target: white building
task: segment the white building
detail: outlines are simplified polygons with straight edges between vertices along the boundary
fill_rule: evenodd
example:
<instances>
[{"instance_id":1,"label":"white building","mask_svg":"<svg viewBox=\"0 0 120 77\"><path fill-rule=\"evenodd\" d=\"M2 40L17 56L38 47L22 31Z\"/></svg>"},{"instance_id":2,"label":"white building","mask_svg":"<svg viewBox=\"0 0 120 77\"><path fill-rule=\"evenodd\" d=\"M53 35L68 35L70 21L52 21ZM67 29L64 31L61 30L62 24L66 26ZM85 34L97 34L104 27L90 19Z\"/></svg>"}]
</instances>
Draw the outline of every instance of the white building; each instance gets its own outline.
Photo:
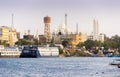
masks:
<instances>
[{"instance_id":1,"label":"white building","mask_svg":"<svg viewBox=\"0 0 120 77\"><path fill-rule=\"evenodd\" d=\"M69 30L65 25L66 24L60 24L60 26L55 29L54 30L55 35L61 33L62 35L66 35L66 33L69 34L71 34L70 28Z\"/></svg>"},{"instance_id":2,"label":"white building","mask_svg":"<svg viewBox=\"0 0 120 77\"><path fill-rule=\"evenodd\" d=\"M98 35L98 37L97 41L104 42L104 33L103 35L102 33ZM87 39L94 40L94 36L92 34L87 37L89 38Z\"/></svg>"},{"instance_id":3,"label":"white building","mask_svg":"<svg viewBox=\"0 0 120 77\"><path fill-rule=\"evenodd\" d=\"M100 40L103 44L104 40L104 34L100 34L99 37L99 42Z\"/></svg>"},{"instance_id":4,"label":"white building","mask_svg":"<svg viewBox=\"0 0 120 77\"><path fill-rule=\"evenodd\" d=\"M95 20L94 18L93 23L93 31L89 36L88 34L88 39L92 40L96 41L95 40L99 41L104 42L104 34L99 34L99 25L98 20Z\"/></svg>"}]
</instances>

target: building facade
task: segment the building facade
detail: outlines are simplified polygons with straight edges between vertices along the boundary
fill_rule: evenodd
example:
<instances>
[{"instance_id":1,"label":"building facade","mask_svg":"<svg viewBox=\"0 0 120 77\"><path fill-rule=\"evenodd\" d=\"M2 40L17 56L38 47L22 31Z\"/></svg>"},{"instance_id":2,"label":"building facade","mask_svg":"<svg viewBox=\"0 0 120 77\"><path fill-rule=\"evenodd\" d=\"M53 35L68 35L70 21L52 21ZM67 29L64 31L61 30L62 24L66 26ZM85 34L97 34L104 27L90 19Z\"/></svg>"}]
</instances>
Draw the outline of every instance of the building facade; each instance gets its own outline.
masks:
<instances>
[{"instance_id":1,"label":"building facade","mask_svg":"<svg viewBox=\"0 0 120 77\"><path fill-rule=\"evenodd\" d=\"M46 45L47 44L46 39L44 35L39 35L38 37L39 39L39 43L41 43L41 45Z\"/></svg>"},{"instance_id":2,"label":"building facade","mask_svg":"<svg viewBox=\"0 0 120 77\"><path fill-rule=\"evenodd\" d=\"M87 34L85 33L77 33L79 34L74 34L62 35L58 35L60 34L53 35L55 45L56 44L61 44L63 40L67 40L68 41L70 46L75 47L77 46L75 45L79 45L78 44L83 42L87 40Z\"/></svg>"},{"instance_id":3,"label":"building facade","mask_svg":"<svg viewBox=\"0 0 120 77\"><path fill-rule=\"evenodd\" d=\"M16 29L10 29L9 36L9 44L10 46L14 46L16 44L14 43L18 41L18 39L19 39L17 34L18 34L16 31Z\"/></svg>"},{"instance_id":4,"label":"building facade","mask_svg":"<svg viewBox=\"0 0 120 77\"><path fill-rule=\"evenodd\" d=\"M76 45L79 45L77 44L82 43L86 41L87 39L87 34L85 33L80 33L78 34L73 34L71 38L72 39L71 42L72 47L76 47Z\"/></svg>"},{"instance_id":5,"label":"building facade","mask_svg":"<svg viewBox=\"0 0 120 77\"><path fill-rule=\"evenodd\" d=\"M102 42L104 42L104 34L99 34L99 25L98 20L95 20L94 18L93 23L93 31L89 36L88 34L88 39L95 41L96 40Z\"/></svg>"},{"instance_id":6,"label":"building facade","mask_svg":"<svg viewBox=\"0 0 120 77\"><path fill-rule=\"evenodd\" d=\"M19 33L15 31L17 30L6 26L1 26L0 29L0 41L3 42L5 41L7 43L11 46L14 46L16 41L18 41L19 37L18 39L19 36L18 35Z\"/></svg>"},{"instance_id":7,"label":"building facade","mask_svg":"<svg viewBox=\"0 0 120 77\"><path fill-rule=\"evenodd\" d=\"M3 41L7 41L8 43L9 39L9 27L3 26L1 26L0 29L0 40Z\"/></svg>"},{"instance_id":8,"label":"building facade","mask_svg":"<svg viewBox=\"0 0 120 77\"><path fill-rule=\"evenodd\" d=\"M98 37L97 41L99 41L103 43L104 41L104 34L99 34ZM88 38L89 40L93 40L94 42L94 36L93 35L89 35Z\"/></svg>"}]
</instances>

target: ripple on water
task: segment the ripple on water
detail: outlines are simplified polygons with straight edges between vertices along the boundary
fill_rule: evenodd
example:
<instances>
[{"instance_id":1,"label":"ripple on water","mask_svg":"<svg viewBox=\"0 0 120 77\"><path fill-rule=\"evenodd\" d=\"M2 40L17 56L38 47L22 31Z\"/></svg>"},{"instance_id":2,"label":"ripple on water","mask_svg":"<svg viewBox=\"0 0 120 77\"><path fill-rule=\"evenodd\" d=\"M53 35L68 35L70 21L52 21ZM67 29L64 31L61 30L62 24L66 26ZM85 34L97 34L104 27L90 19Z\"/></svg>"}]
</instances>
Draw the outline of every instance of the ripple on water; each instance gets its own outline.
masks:
<instances>
[{"instance_id":1,"label":"ripple on water","mask_svg":"<svg viewBox=\"0 0 120 77\"><path fill-rule=\"evenodd\" d=\"M120 69L114 66L110 66L109 63L114 59L112 58L93 58L87 57L83 58L79 57L81 58L20 58L8 59L10 58L5 59L1 58L0 61L0 77L120 77Z\"/></svg>"}]
</instances>

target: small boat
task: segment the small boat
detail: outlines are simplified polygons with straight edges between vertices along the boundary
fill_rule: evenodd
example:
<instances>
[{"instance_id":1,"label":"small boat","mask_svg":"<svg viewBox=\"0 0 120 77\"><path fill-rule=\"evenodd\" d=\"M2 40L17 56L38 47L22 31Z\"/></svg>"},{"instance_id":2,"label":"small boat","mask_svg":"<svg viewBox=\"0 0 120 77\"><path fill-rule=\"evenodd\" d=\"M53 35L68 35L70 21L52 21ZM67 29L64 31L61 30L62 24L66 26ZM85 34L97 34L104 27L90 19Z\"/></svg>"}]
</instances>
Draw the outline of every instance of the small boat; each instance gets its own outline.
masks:
<instances>
[{"instance_id":1,"label":"small boat","mask_svg":"<svg viewBox=\"0 0 120 77\"><path fill-rule=\"evenodd\" d=\"M119 69L120 67L120 60L118 59L114 59L116 60L112 60L114 61L110 63L110 65L114 65L118 67Z\"/></svg>"},{"instance_id":2,"label":"small boat","mask_svg":"<svg viewBox=\"0 0 120 77\"><path fill-rule=\"evenodd\" d=\"M115 59L116 61L120 61L120 59Z\"/></svg>"},{"instance_id":3,"label":"small boat","mask_svg":"<svg viewBox=\"0 0 120 77\"><path fill-rule=\"evenodd\" d=\"M109 64L111 65L117 65L119 64L115 61L114 61Z\"/></svg>"},{"instance_id":4,"label":"small boat","mask_svg":"<svg viewBox=\"0 0 120 77\"><path fill-rule=\"evenodd\" d=\"M116 65L119 67L117 68L120 68L120 64Z\"/></svg>"}]
</instances>

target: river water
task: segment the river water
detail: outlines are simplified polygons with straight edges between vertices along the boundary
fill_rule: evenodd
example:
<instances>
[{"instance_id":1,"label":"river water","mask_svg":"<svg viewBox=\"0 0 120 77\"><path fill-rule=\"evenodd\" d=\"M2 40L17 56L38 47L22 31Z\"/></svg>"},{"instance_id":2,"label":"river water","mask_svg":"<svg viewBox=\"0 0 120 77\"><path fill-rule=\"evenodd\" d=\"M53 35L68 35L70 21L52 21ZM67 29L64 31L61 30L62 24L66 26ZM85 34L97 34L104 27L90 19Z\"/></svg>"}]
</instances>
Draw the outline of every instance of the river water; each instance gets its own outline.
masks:
<instances>
[{"instance_id":1,"label":"river water","mask_svg":"<svg viewBox=\"0 0 120 77\"><path fill-rule=\"evenodd\" d=\"M108 64L114 60L116 58L111 58L103 57L105 58L97 57L83 57L75 58L71 57L73 58L0 58L0 77L120 77L120 68L117 68L117 66L112 66Z\"/></svg>"}]
</instances>

